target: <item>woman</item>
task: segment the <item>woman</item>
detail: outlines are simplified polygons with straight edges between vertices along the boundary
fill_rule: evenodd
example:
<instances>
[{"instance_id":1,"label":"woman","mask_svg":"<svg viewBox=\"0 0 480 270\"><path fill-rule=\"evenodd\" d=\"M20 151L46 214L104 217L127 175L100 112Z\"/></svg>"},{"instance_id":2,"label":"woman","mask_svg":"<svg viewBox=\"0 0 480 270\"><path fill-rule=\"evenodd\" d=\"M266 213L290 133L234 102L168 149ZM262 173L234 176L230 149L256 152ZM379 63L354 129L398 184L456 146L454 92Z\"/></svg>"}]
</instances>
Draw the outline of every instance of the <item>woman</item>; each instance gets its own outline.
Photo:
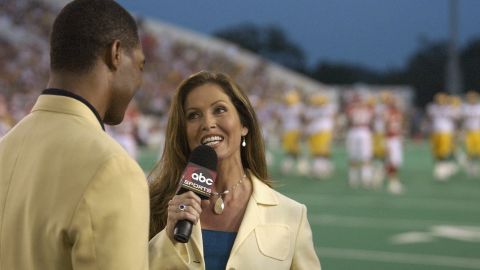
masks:
<instances>
[{"instance_id":1,"label":"woman","mask_svg":"<svg viewBox=\"0 0 480 270\"><path fill-rule=\"evenodd\" d=\"M153 172L154 177L151 183L151 230L150 253L150 269L320 269L320 264L313 246L311 230L307 220L306 207L282 195L271 188L272 183L268 180L263 141L255 113L247 97L229 77L223 74L203 71L191 76L181 83L172 101L166 133L166 143L162 159ZM210 199L202 201L192 192L175 195L178 188L178 183L191 151L200 144L206 144L214 149L218 157L217 176ZM186 219L195 223L190 241L184 244L174 241L173 230L177 221Z\"/></svg>"}]
</instances>

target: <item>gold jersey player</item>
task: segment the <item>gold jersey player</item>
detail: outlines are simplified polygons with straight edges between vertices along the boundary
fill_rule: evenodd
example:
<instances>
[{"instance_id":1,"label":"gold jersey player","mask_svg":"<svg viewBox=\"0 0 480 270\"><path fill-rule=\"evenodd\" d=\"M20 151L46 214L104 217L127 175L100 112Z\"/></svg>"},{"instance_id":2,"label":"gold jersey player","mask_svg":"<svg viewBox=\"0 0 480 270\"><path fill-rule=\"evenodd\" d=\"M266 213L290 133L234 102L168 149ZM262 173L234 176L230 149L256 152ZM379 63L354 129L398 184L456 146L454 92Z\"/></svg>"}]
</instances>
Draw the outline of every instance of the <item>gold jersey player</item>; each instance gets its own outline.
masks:
<instances>
[{"instance_id":1,"label":"gold jersey player","mask_svg":"<svg viewBox=\"0 0 480 270\"><path fill-rule=\"evenodd\" d=\"M480 175L480 98L478 93L474 91L469 91L466 96L466 103L462 107L462 126L464 134L465 146L467 154L468 159L467 168L467 172L470 176L477 177Z\"/></svg>"},{"instance_id":2,"label":"gold jersey player","mask_svg":"<svg viewBox=\"0 0 480 270\"><path fill-rule=\"evenodd\" d=\"M431 104L427 107L427 111L431 124L431 139L433 156L435 160L434 171L434 176L436 180L445 181L458 170L456 163L452 161L453 155L453 144L455 124L455 112L449 104L448 101L448 95L444 93L440 92L435 95L433 104Z\"/></svg>"},{"instance_id":3,"label":"gold jersey player","mask_svg":"<svg viewBox=\"0 0 480 270\"><path fill-rule=\"evenodd\" d=\"M324 94L317 93L310 97L310 105L305 112L305 116L307 123L306 131L308 135L308 145L311 158L311 172L313 176L321 179L330 177L335 167L331 161L331 147L332 135L335 125L335 118L337 111L337 107L335 103L329 101L328 97Z\"/></svg>"},{"instance_id":4,"label":"gold jersey player","mask_svg":"<svg viewBox=\"0 0 480 270\"><path fill-rule=\"evenodd\" d=\"M286 155L282 165L282 171L285 173L289 173L293 172L300 153L301 120L303 113L302 104L300 95L297 90L292 90L287 92L284 98L284 105L279 113L281 119L282 129L282 147Z\"/></svg>"}]
</instances>

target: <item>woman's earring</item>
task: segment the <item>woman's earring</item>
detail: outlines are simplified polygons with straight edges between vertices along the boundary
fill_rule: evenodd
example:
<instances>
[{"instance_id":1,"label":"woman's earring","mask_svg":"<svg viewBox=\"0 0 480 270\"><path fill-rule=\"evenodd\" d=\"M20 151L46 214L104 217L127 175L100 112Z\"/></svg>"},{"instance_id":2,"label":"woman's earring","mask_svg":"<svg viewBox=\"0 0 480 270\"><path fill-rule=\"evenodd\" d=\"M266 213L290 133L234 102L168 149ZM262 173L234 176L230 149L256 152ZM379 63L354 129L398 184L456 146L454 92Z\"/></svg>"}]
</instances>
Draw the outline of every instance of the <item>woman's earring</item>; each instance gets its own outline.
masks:
<instances>
[{"instance_id":1,"label":"woman's earring","mask_svg":"<svg viewBox=\"0 0 480 270\"><path fill-rule=\"evenodd\" d=\"M242 145L241 143L242 147L246 147L246 142L245 137L241 137L243 138Z\"/></svg>"}]
</instances>

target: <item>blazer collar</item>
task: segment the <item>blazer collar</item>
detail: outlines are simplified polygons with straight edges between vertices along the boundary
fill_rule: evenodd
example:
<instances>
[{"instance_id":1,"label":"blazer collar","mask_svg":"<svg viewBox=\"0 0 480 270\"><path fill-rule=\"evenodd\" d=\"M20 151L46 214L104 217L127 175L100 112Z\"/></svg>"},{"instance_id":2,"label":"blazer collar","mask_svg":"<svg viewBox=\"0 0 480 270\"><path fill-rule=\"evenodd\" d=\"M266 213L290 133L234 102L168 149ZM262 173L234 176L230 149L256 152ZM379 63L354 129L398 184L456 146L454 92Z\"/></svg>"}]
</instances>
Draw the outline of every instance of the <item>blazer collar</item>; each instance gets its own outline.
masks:
<instances>
[{"instance_id":1,"label":"blazer collar","mask_svg":"<svg viewBox=\"0 0 480 270\"><path fill-rule=\"evenodd\" d=\"M264 205L277 205L278 201L277 196L273 190L255 176L252 174L250 174L252 179L252 187L253 185L252 197L256 202L256 203Z\"/></svg>"},{"instance_id":2,"label":"blazer collar","mask_svg":"<svg viewBox=\"0 0 480 270\"><path fill-rule=\"evenodd\" d=\"M82 102L76 99L70 97L58 95L40 95L32 109L32 112L39 111L47 111L75 115L81 117L85 119L94 126L99 129L103 129L102 125L97 118L94 112L86 105Z\"/></svg>"}]
</instances>

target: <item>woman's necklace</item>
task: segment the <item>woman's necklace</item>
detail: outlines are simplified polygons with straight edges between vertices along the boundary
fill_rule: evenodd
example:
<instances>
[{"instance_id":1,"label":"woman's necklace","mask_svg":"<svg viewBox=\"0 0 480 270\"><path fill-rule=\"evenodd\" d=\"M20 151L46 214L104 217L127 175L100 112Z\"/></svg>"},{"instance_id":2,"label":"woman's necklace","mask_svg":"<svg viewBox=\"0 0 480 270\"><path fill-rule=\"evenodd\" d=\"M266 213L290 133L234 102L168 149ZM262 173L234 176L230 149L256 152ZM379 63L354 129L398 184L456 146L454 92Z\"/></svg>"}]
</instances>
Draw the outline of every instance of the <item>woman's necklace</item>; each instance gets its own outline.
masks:
<instances>
[{"instance_id":1,"label":"woman's necklace","mask_svg":"<svg viewBox=\"0 0 480 270\"><path fill-rule=\"evenodd\" d=\"M218 198L215 202L214 209L214 213L218 215L222 214L224 210L225 207L223 199L223 196L229 193L234 191L241 183L242 185L243 180L246 176L246 174L244 174L240 180L239 182L238 182L228 190L228 189L220 193L216 192L212 192L213 197L214 196L218 196Z\"/></svg>"}]
</instances>

